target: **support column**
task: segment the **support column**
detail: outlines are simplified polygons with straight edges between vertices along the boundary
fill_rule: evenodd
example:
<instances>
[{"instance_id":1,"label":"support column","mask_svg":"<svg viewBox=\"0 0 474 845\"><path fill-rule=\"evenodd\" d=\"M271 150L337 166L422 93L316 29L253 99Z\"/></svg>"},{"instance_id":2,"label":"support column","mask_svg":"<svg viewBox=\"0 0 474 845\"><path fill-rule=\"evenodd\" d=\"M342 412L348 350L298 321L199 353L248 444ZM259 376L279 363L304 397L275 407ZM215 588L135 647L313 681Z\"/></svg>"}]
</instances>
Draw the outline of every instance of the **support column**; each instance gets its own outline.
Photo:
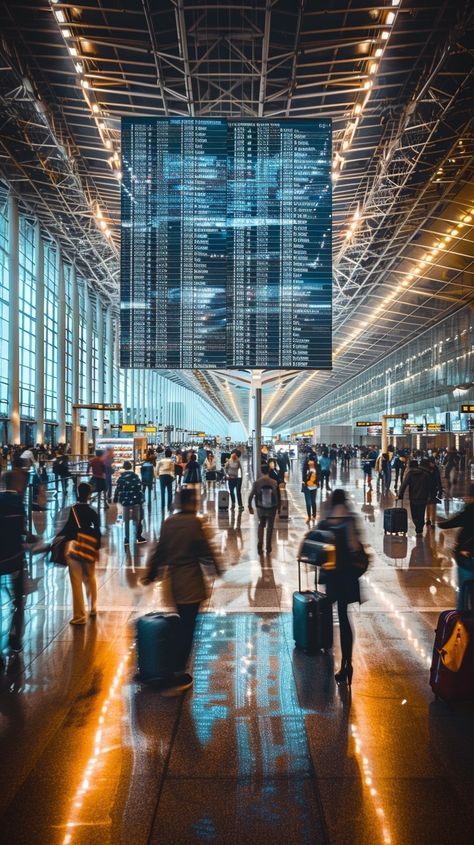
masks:
<instances>
[{"instance_id":1,"label":"support column","mask_svg":"<svg viewBox=\"0 0 474 845\"><path fill-rule=\"evenodd\" d=\"M93 332L92 307L87 283L84 283L85 308L86 324L86 348L89 352L86 363L86 378L85 385L86 387L85 404L92 404L92 368L93 358L92 354L93 342ZM88 446L93 437L92 414L93 412L90 410L86 412L87 426L87 434Z\"/></svg>"},{"instance_id":2,"label":"support column","mask_svg":"<svg viewBox=\"0 0 474 845\"><path fill-rule=\"evenodd\" d=\"M57 439L58 443L66 443L66 415L65 411L66 391L66 344L65 340L66 324L66 303L65 286L64 269L60 247L58 243L57 248L58 284L58 335L57 358L57 416L58 426Z\"/></svg>"},{"instance_id":3,"label":"support column","mask_svg":"<svg viewBox=\"0 0 474 845\"><path fill-rule=\"evenodd\" d=\"M104 394L104 356L105 352L104 343L104 320L102 304L98 295L96 301L96 318L98 342L98 368L97 372L98 390L97 402L104 403L105 399ZM104 411L99 411L97 415L99 431L99 435L103 436L104 432Z\"/></svg>"},{"instance_id":4,"label":"support column","mask_svg":"<svg viewBox=\"0 0 474 845\"><path fill-rule=\"evenodd\" d=\"M106 396L109 403L114 402L113 387L114 379L113 379L115 363L115 347L114 342L113 319L110 306L109 304L106 317L107 350L106 355L108 364L107 375ZM117 401L121 401L119 396Z\"/></svg>"},{"instance_id":5,"label":"support column","mask_svg":"<svg viewBox=\"0 0 474 845\"><path fill-rule=\"evenodd\" d=\"M80 379L79 356L80 325L79 306L79 294L77 277L75 264L73 264L71 270L72 313L72 399L73 405L78 405L80 396ZM77 409L73 409L72 416L71 451L73 455L78 455L80 451L80 414Z\"/></svg>"},{"instance_id":6,"label":"support column","mask_svg":"<svg viewBox=\"0 0 474 845\"><path fill-rule=\"evenodd\" d=\"M8 198L8 218L9 280L9 350L8 385L9 441L15 445L20 444L20 370L19 347L19 226L18 199L10 192Z\"/></svg>"},{"instance_id":7,"label":"support column","mask_svg":"<svg viewBox=\"0 0 474 845\"><path fill-rule=\"evenodd\" d=\"M36 276L35 280L36 286L36 389L35 406L37 426L36 429L36 441L39 445L44 443L44 363L45 359L44 350L44 245L41 236L41 228L38 220L35 226L35 234Z\"/></svg>"},{"instance_id":8,"label":"support column","mask_svg":"<svg viewBox=\"0 0 474 845\"><path fill-rule=\"evenodd\" d=\"M261 438L262 408L262 396L261 375L262 371L258 370L253 370L250 388L251 392L250 400L253 407L253 422L254 424L252 432L253 462L253 474L254 480L258 479L261 474Z\"/></svg>"}]
</instances>

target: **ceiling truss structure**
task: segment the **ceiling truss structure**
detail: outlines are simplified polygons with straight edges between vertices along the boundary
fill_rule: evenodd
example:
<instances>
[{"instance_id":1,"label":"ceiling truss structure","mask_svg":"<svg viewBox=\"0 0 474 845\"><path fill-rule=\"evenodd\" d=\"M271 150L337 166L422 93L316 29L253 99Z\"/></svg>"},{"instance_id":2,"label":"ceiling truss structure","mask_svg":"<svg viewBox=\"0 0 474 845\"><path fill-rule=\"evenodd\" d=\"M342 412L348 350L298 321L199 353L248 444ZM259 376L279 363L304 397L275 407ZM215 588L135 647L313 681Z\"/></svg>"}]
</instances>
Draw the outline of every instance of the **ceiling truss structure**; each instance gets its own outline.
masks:
<instances>
[{"instance_id":1,"label":"ceiling truss structure","mask_svg":"<svg viewBox=\"0 0 474 845\"><path fill-rule=\"evenodd\" d=\"M423 250L473 204L472 43L474 8L470 0L383 0L375 5L362 0L331 0L323 6L315 0L247 0L224 3L208 0L91 0L72 3L45 0L3 0L4 37L0 49L0 99L4 116L0 136L0 172L68 254L79 253L82 272L103 295L116 303L119 277L120 199L120 118L132 115L248 116L257 118L330 117L333 121L334 350L334 369L330 372L276 373L264 388L264 422L279 427L303 414L329 392L392 349L472 299L472 235L467 228L445 251L442 264L435 260L405 287L406 275ZM197 389L234 420L248 421L248 394L246 373L192 371L173 376Z\"/></svg>"}]
</instances>

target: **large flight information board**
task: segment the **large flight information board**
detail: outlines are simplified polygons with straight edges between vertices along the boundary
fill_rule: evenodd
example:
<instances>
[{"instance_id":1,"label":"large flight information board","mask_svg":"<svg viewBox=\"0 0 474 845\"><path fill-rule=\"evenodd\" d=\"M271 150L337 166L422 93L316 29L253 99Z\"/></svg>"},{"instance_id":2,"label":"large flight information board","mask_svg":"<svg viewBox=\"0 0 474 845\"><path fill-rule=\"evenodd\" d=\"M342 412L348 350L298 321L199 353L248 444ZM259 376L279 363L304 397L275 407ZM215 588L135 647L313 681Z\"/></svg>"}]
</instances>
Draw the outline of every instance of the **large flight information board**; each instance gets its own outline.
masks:
<instances>
[{"instance_id":1,"label":"large flight information board","mask_svg":"<svg viewBox=\"0 0 474 845\"><path fill-rule=\"evenodd\" d=\"M124 118L122 124L121 353L121 366L150 368L313 368L331 368L331 319L332 313L331 124L329 120L241 120L174 118Z\"/></svg>"}]
</instances>

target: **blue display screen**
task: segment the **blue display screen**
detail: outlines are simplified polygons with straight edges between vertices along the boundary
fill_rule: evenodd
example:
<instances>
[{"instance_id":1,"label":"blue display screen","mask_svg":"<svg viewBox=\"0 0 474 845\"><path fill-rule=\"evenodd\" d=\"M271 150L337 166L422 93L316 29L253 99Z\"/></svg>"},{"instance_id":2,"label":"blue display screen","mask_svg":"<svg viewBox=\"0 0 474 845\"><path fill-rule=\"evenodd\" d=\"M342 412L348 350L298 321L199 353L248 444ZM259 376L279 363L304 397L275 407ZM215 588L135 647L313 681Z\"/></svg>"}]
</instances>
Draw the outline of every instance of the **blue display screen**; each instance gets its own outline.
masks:
<instances>
[{"instance_id":1,"label":"blue display screen","mask_svg":"<svg viewBox=\"0 0 474 845\"><path fill-rule=\"evenodd\" d=\"M125 118L122 123L121 354L122 367L179 368L331 368L332 263L331 258L331 123L327 120L287 120L281 121L172 118Z\"/></svg>"}]
</instances>

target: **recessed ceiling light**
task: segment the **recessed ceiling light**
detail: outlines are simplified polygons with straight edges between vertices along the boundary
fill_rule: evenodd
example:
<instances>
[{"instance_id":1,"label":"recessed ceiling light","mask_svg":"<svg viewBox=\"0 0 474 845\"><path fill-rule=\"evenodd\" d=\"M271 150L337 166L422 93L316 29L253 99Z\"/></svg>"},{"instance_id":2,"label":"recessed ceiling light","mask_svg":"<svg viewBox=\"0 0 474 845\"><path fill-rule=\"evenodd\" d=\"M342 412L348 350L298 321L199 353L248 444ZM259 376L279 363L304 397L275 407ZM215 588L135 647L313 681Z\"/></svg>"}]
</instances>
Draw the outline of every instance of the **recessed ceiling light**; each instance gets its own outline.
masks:
<instances>
[{"instance_id":1,"label":"recessed ceiling light","mask_svg":"<svg viewBox=\"0 0 474 845\"><path fill-rule=\"evenodd\" d=\"M381 36L382 40L388 40L390 35L390 34L388 31L384 30L383 32L382 30Z\"/></svg>"},{"instance_id":2,"label":"recessed ceiling light","mask_svg":"<svg viewBox=\"0 0 474 845\"><path fill-rule=\"evenodd\" d=\"M66 19L64 13L62 9L58 9L60 10L54 10L54 14L56 18L59 23L65 23Z\"/></svg>"},{"instance_id":3,"label":"recessed ceiling light","mask_svg":"<svg viewBox=\"0 0 474 845\"><path fill-rule=\"evenodd\" d=\"M61 30L61 34L62 34L64 38L70 38L72 37L71 30L67 28L62 28Z\"/></svg>"}]
</instances>

